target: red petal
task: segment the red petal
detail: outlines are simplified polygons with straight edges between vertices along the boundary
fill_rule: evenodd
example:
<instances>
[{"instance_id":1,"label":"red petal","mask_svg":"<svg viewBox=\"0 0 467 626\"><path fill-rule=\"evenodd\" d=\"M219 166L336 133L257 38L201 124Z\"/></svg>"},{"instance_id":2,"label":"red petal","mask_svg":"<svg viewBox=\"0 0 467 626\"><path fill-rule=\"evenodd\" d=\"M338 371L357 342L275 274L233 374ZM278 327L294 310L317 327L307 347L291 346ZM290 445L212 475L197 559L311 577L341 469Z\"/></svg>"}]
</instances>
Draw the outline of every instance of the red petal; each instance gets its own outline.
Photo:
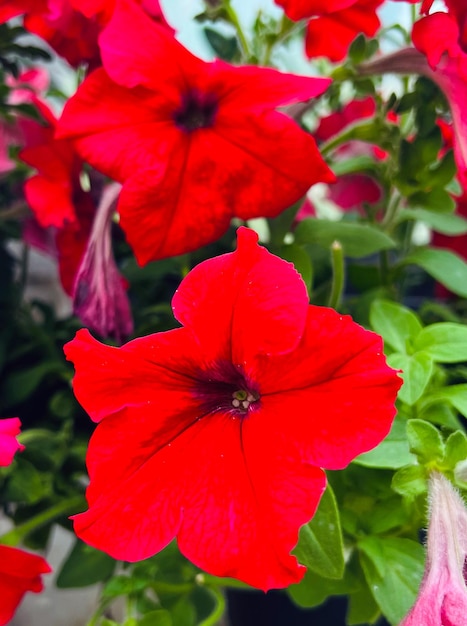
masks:
<instances>
[{"instance_id":1,"label":"red petal","mask_svg":"<svg viewBox=\"0 0 467 626\"><path fill-rule=\"evenodd\" d=\"M75 396L96 423L108 415L119 412L128 407L136 408L145 415L151 415L156 411L172 411L174 407L184 399L190 406L194 406L192 399L193 373L199 371L199 366L184 355L191 353L195 355L199 349L184 328L136 339L119 348L107 346L94 339L86 329L79 330L74 339L64 347L66 357L75 364L76 372L73 384Z\"/></svg>"},{"instance_id":2,"label":"red petal","mask_svg":"<svg viewBox=\"0 0 467 626\"><path fill-rule=\"evenodd\" d=\"M363 33L369 37L373 36L380 27L380 22L375 12L382 0L361 0L349 8L318 18L310 20L307 27L306 44L306 52L308 57L325 56L334 62L341 61L346 55L351 42L359 33Z\"/></svg>"},{"instance_id":3,"label":"red petal","mask_svg":"<svg viewBox=\"0 0 467 626\"><path fill-rule=\"evenodd\" d=\"M329 0L325 3L321 0L275 0L276 4L283 7L286 14L289 18L295 21L309 17L327 14L342 10L351 6L359 0Z\"/></svg>"},{"instance_id":4,"label":"red petal","mask_svg":"<svg viewBox=\"0 0 467 626\"><path fill-rule=\"evenodd\" d=\"M137 85L144 85L165 93L167 97L175 98L182 88L187 86L190 80L200 72L204 62L193 55L176 40L167 28L152 19L134 2L127 0L121 0L116 7L111 20L100 36L99 41L104 66L110 76L118 83L127 87L133 87Z\"/></svg>"},{"instance_id":5,"label":"red petal","mask_svg":"<svg viewBox=\"0 0 467 626\"><path fill-rule=\"evenodd\" d=\"M120 196L118 207L121 219L120 223L140 265L153 260L190 252L219 238L227 230L232 216L231 211L226 202L213 182L214 155L210 155L205 159L193 148L189 151L181 150L173 156L169 169L160 171L148 170L135 175L125 183Z\"/></svg>"},{"instance_id":6,"label":"red petal","mask_svg":"<svg viewBox=\"0 0 467 626\"><path fill-rule=\"evenodd\" d=\"M132 561L147 558L161 549L177 534L180 550L193 562L210 573L220 576L234 576L260 588L283 587L300 580L304 571L289 554L298 539L298 528L312 516L325 485L324 473L297 459L272 458L260 442L249 438L244 450L242 442L241 421L219 414L195 420L170 441L157 428L158 420L149 420L139 412L129 411L100 422L91 441L88 456L90 464L92 493L90 510L75 517L75 531L83 540L110 553L115 558ZM177 421L186 415L177 408L172 419Z\"/></svg>"},{"instance_id":7,"label":"red petal","mask_svg":"<svg viewBox=\"0 0 467 626\"><path fill-rule=\"evenodd\" d=\"M389 432L395 413L394 401L402 382L395 371L387 366L382 350L382 341L379 336L362 328L347 316L342 317L332 309L310 306L304 338L295 351L283 356L260 357L257 362L255 375L260 388L262 410L258 412L258 419L253 422L259 433L265 429L276 434L280 445L284 447L300 442L304 458L311 464L328 469L341 469L359 454L374 448Z\"/></svg>"},{"instance_id":8,"label":"red petal","mask_svg":"<svg viewBox=\"0 0 467 626\"><path fill-rule=\"evenodd\" d=\"M244 109L259 111L265 108L270 108L302 102L321 95L330 85L331 79L325 78L309 77L280 72L275 69L252 66L233 66L221 61L217 60L211 64L205 64L209 69L209 73L206 77L206 83L203 87L216 93L224 111L230 106L229 116L233 115Z\"/></svg>"},{"instance_id":9,"label":"red petal","mask_svg":"<svg viewBox=\"0 0 467 626\"><path fill-rule=\"evenodd\" d=\"M81 155L95 167L107 175L119 181L130 178L135 172L152 168L160 169L170 159L167 155L174 151L181 140L182 133L176 127L170 115L179 103L170 102L143 88L127 89L116 85L107 75L102 68L91 73L75 94L68 102L58 123L58 136L73 139Z\"/></svg>"},{"instance_id":10,"label":"red petal","mask_svg":"<svg viewBox=\"0 0 467 626\"><path fill-rule=\"evenodd\" d=\"M66 222L71 223L76 221L76 216L74 206L71 199L72 192L70 184L66 184L66 182L50 180L42 176L38 175L27 180L24 185L24 192L27 201L34 213L36 218L42 227L54 226L59 228L63 227Z\"/></svg>"},{"instance_id":11,"label":"red petal","mask_svg":"<svg viewBox=\"0 0 467 626\"><path fill-rule=\"evenodd\" d=\"M333 182L335 177L323 160L312 137L303 131L294 121L282 114L274 111L264 112L260 115L244 112L240 115L231 115L220 111L213 130L215 143L211 142L216 148L214 155L218 166L217 177L213 182L223 189L226 198L233 198L232 207L235 215L243 219L261 216L273 217L300 199L315 182Z\"/></svg>"},{"instance_id":12,"label":"red petal","mask_svg":"<svg viewBox=\"0 0 467 626\"><path fill-rule=\"evenodd\" d=\"M12 618L22 598L27 591L39 592L43 589L41 574L49 573L51 569L45 560L41 557L35 554L28 553L22 550L4 545L0 545L0 626L6 625Z\"/></svg>"},{"instance_id":13,"label":"red petal","mask_svg":"<svg viewBox=\"0 0 467 626\"><path fill-rule=\"evenodd\" d=\"M236 252L205 261L193 269L183 280L172 301L175 317L196 336L208 361L221 358L243 365L257 353L280 353L292 350L301 339L307 314L308 298L305 285L293 265L271 254L265 249L257 245L257 234L248 229L241 227L238 231L238 247Z\"/></svg>"}]
</instances>

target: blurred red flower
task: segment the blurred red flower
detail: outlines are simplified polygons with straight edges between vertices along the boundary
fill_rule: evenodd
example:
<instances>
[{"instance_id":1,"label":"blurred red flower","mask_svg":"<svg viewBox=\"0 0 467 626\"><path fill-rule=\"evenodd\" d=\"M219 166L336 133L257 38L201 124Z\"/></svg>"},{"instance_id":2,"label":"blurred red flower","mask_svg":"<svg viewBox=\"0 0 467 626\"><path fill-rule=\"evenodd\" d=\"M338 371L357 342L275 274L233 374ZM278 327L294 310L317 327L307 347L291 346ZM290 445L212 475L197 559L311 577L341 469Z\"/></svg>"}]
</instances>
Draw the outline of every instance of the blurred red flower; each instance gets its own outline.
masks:
<instances>
[{"instance_id":1,"label":"blurred red flower","mask_svg":"<svg viewBox=\"0 0 467 626\"><path fill-rule=\"evenodd\" d=\"M119 349L101 344L82 329L65 348L67 358L75 363L74 392L97 425L86 456L91 483L87 491L89 510L74 517L75 531L80 538L119 559L133 562L154 555L176 537L182 553L201 568L217 576L233 576L262 589L284 587L301 579L305 570L290 553L297 542L299 528L313 516L326 483L323 468L342 469L359 454L376 446L388 434L395 412L394 401L402 380L386 365L381 338L333 310L309 305L306 287L293 266L257 245L257 234L247 228L239 228L237 251L201 263L185 277L171 303L181 328L133 340Z\"/></svg>"},{"instance_id":2,"label":"blurred red flower","mask_svg":"<svg viewBox=\"0 0 467 626\"><path fill-rule=\"evenodd\" d=\"M311 136L286 115L275 110L279 106L309 99L322 93L330 80L297 76L265 68L231 66L221 61L207 63L195 57L133 3L121 1L100 39L104 69L98 69L87 78L67 104L59 124L60 136L74 139L78 152L97 169L124 184L118 207L122 226L140 264L156 259L188 252L214 241L226 231L233 216L245 219L261 216L275 216L299 199L314 182L334 180L334 176L322 159Z\"/></svg>"},{"instance_id":3,"label":"blurred red flower","mask_svg":"<svg viewBox=\"0 0 467 626\"><path fill-rule=\"evenodd\" d=\"M51 572L51 569L47 562L39 555L29 553L17 548L0 544L0 626L8 624L15 612L25 593L29 591L37 593L43 591L43 586L41 575Z\"/></svg>"},{"instance_id":4,"label":"blurred red flower","mask_svg":"<svg viewBox=\"0 0 467 626\"><path fill-rule=\"evenodd\" d=\"M17 122L26 147L19 152L19 158L32 167L37 169L38 173L26 180L24 187L25 197L41 228L56 228L53 238L54 246L51 252L58 257L60 278L64 289L68 294L72 295L74 279L88 240L95 211L95 205L90 193L83 190L80 180L83 163L70 141L55 138L56 119L50 109L36 97L34 103L44 119L45 125L33 119L23 117ZM26 233L33 231L29 228Z\"/></svg>"},{"instance_id":5,"label":"blurred red flower","mask_svg":"<svg viewBox=\"0 0 467 626\"><path fill-rule=\"evenodd\" d=\"M24 15L24 28L45 40L57 53L68 61L74 68L83 63L87 63L92 69L100 64L100 56L98 38L102 28L109 20L113 12L117 0L0 0L0 23L4 22L13 17ZM166 22L160 7L158 0L131 0L143 8L155 21L167 28L171 32L175 32Z\"/></svg>"},{"instance_id":6,"label":"blurred red flower","mask_svg":"<svg viewBox=\"0 0 467 626\"><path fill-rule=\"evenodd\" d=\"M24 15L24 28L45 40L58 54L66 59L72 66L76 67L84 62L94 65L99 63L99 51L97 40L99 26L96 20L87 19L81 12L74 10L69 0L0 0L0 23L19 15Z\"/></svg>"},{"instance_id":7,"label":"blurred red flower","mask_svg":"<svg viewBox=\"0 0 467 626\"><path fill-rule=\"evenodd\" d=\"M309 58L324 56L333 61L341 61L346 55L350 45L357 35L362 33L369 37L374 36L380 26L380 22L375 10L383 3L383 0L329 0L325 2L321 0L275 0L276 4L282 7L289 18L295 21L311 18L307 25L306 40L306 53Z\"/></svg>"},{"instance_id":8,"label":"blurred red flower","mask_svg":"<svg viewBox=\"0 0 467 626\"><path fill-rule=\"evenodd\" d=\"M365 203L372 204L379 202L382 196L382 189L373 177L365 173L353 173L339 175L336 182L327 186L325 197L343 210L362 209ZM341 109L321 118L314 135L318 143L327 141L341 132L347 127L360 121L374 116L376 112L376 104L374 98L369 96L362 99L354 99L343 105ZM362 156L366 156L376 160L384 159L387 155L382 149L377 146L363 141L351 140L340 145L334 151L334 158L336 162ZM297 221L316 214L315 207L308 196L296 216Z\"/></svg>"}]
</instances>

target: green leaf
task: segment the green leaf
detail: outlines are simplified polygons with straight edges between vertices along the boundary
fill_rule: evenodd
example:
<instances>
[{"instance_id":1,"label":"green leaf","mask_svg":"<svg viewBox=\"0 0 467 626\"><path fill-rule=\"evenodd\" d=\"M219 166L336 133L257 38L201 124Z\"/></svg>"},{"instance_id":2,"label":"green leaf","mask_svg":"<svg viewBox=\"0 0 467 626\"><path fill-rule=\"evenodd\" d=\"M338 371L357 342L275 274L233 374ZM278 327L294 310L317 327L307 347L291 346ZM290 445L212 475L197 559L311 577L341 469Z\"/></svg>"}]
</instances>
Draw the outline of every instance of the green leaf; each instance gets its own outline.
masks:
<instances>
[{"instance_id":1,"label":"green leaf","mask_svg":"<svg viewBox=\"0 0 467 626\"><path fill-rule=\"evenodd\" d=\"M47 497L53 493L53 476L51 472L39 472L31 463L17 455L15 462L15 466L14 471L10 474L3 494L5 501L14 502L23 502L29 504L34 504Z\"/></svg>"},{"instance_id":2,"label":"green leaf","mask_svg":"<svg viewBox=\"0 0 467 626\"><path fill-rule=\"evenodd\" d=\"M394 474L391 485L392 489L397 493L410 499L413 499L427 491L427 481L425 468L420 465L412 465L400 469Z\"/></svg>"},{"instance_id":3,"label":"green leaf","mask_svg":"<svg viewBox=\"0 0 467 626\"><path fill-rule=\"evenodd\" d=\"M425 420L447 428L450 430L455 430L461 428L461 423L454 409L449 405L445 403L438 403L427 406L426 401L432 396L424 395L420 402L419 413L419 417Z\"/></svg>"},{"instance_id":4,"label":"green leaf","mask_svg":"<svg viewBox=\"0 0 467 626\"><path fill-rule=\"evenodd\" d=\"M373 330L382 336L385 342L390 345L393 349L401 353L407 353L407 348L408 340L413 340L422 329L422 325L417 315L407 308L399 304L384 300L375 300L372 304L370 312L370 322Z\"/></svg>"},{"instance_id":5,"label":"green leaf","mask_svg":"<svg viewBox=\"0 0 467 626\"><path fill-rule=\"evenodd\" d=\"M238 51L238 43L235 36L226 36L211 28L205 26L204 33L211 47L218 57L226 61L231 61L235 56Z\"/></svg>"},{"instance_id":6,"label":"green leaf","mask_svg":"<svg viewBox=\"0 0 467 626\"><path fill-rule=\"evenodd\" d=\"M343 542L339 514L334 494L329 484L322 497L318 508L312 520L300 529L298 546L292 551L299 561L313 571L327 578L338 579L342 577L344 570Z\"/></svg>"},{"instance_id":7,"label":"green leaf","mask_svg":"<svg viewBox=\"0 0 467 626\"><path fill-rule=\"evenodd\" d=\"M19 371L12 372L9 376L5 378L5 382L0 388L0 395L3 407L8 408L22 402L35 392L47 376L52 374L56 375L65 372L65 367L64 363L55 361L46 361L38 365Z\"/></svg>"},{"instance_id":8,"label":"green leaf","mask_svg":"<svg viewBox=\"0 0 467 626\"><path fill-rule=\"evenodd\" d=\"M390 237L379 230L366 225L343 222L335 222L314 218L308 218L300 222L295 232L295 239L297 243L317 244L329 248L334 241L338 241L342 246L346 256L357 258L365 257L381 250L393 248L397 245Z\"/></svg>"},{"instance_id":9,"label":"green leaf","mask_svg":"<svg viewBox=\"0 0 467 626\"><path fill-rule=\"evenodd\" d=\"M445 190L439 187L437 187L426 192L418 192L411 195L408 199L410 205L416 208L421 207L428 210L445 213L453 213L456 207L456 203L449 193Z\"/></svg>"},{"instance_id":10,"label":"green leaf","mask_svg":"<svg viewBox=\"0 0 467 626\"><path fill-rule=\"evenodd\" d=\"M415 220L420 221L426 224L435 231L449 235L459 235L467 232L467 220L459 215L442 213L435 212L420 208L406 209L400 211L398 221Z\"/></svg>"},{"instance_id":11,"label":"green leaf","mask_svg":"<svg viewBox=\"0 0 467 626\"><path fill-rule=\"evenodd\" d=\"M414 348L424 352L433 358L434 362L447 363L454 363L467 361L467 325L458 324L451 322L441 322L425 327L416 338L414 344Z\"/></svg>"},{"instance_id":12,"label":"green leaf","mask_svg":"<svg viewBox=\"0 0 467 626\"><path fill-rule=\"evenodd\" d=\"M407 436L411 452L415 454L423 462L429 462L437 459L441 460L444 456L445 452L445 448L442 436L438 429L430 423L419 419L412 419L407 422Z\"/></svg>"},{"instance_id":13,"label":"green leaf","mask_svg":"<svg viewBox=\"0 0 467 626\"><path fill-rule=\"evenodd\" d=\"M445 455L443 461L443 465L446 465L450 469L454 469L457 464L458 463L467 459L467 436L463 431L459 430L450 434L445 443Z\"/></svg>"},{"instance_id":14,"label":"green leaf","mask_svg":"<svg viewBox=\"0 0 467 626\"><path fill-rule=\"evenodd\" d=\"M424 567L424 550L421 545L411 540L402 538L382 538L372 537L372 550L365 549L360 552L362 567L369 587L376 602L387 619L393 624L399 624L415 602L423 575ZM377 555L377 563L373 560ZM378 543L380 548L375 548Z\"/></svg>"},{"instance_id":15,"label":"green leaf","mask_svg":"<svg viewBox=\"0 0 467 626\"><path fill-rule=\"evenodd\" d=\"M346 618L346 622L348 626L354 626L365 624L373 624L380 615L380 610L367 585L365 585L365 588L355 593L349 594L349 606Z\"/></svg>"},{"instance_id":16,"label":"green leaf","mask_svg":"<svg viewBox=\"0 0 467 626\"><path fill-rule=\"evenodd\" d=\"M145 614L143 617L138 620L138 626L172 626L172 621L170 613L166 610L160 609Z\"/></svg>"},{"instance_id":17,"label":"green leaf","mask_svg":"<svg viewBox=\"0 0 467 626\"><path fill-rule=\"evenodd\" d=\"M311 570L307 570L304 577L300 583L291 585L287 589L287 593L295 603L302 607L310 608L322 604L326 598L332 595L345 595L357 591L360 587L360 583L351 572L346 569L344 577L339 580L331 579L320 576Z\"/></svg>"},{"instance_id":18,"label":"green leaf","mask_svg":"<svg viewBox=\"0 0 467 626\"><path fill-rule=\"evenodd\" d=\"M312 279L312 266L310 258L304 249L300 246L294 243L292 244L288 244L280 247L277 251L278 256L294 264L296 270L300 273L309 293L311 293Z\"/></svg>"},{"instance_id":19,"label":"green leaf","mask_svg":"<svg viewBox=\"0 0 467 626\"><path fill-rule=\"evenodd\" d=\"M398 353L394 353L388 356L387 362L392 368L402 370L402 376L404 383L399 392L398 398L410 406L414 405L422 395L427 386L433 371L433 362L431 358L422 352L418 352L413 355L409 355Z\"/></svg>"},{"instance_id":20,"label":"green leaf","mask_svg":"<svg viewBox=\"0 0 467 626\"><path fill-rule=\"evenodd\" d=\"M452 405L455 409L465 417L467 417L467 384L460 384L458 385L452 385L448 387L443 387L434 391L424 398L424 403L428 404L442 402L447 402Z\"/></svg>"},{"instance_id":21,"label":"green leaf","mask_svg":"<svg viewBox=\"0 0 467 626\"><path fill-rule=\"evenodd\" d=\"M147 588L149 582L145 579L136 578L123 575L113 576L105 586L102 592L102 598L114 598L119 596L132 594Z\"/></svg>"},{"instance_id":22,"label":"green leaf","mask_svg":"<svg viewBox=\"0 0 467 626\"><path fill-rule=\"evenodd\" d=\"M56 586L63 589L67 588L84 587L109 579L112 575L116 565L116 561L106 554L86 544L77 539L74 546L63 564L56 580Z\"/></svg>"},{"instance_id":23,"label":"green leaf","mask_svg":"<svg viewBox=\"0 0 467 626\"><path fill-rule=\"evenodd\" d=\"M359 455L354 461L356 464L368 467L395 469L402 467L411 463L416 459L410 452L406 434L406 421L396 416L389 434L378 446L369 452Z\"/></svg>"},{"instance_id":24,"label":"green leaf","mask_svg":"<svg viewBox=\"0 0 467 626\"><path fill-rule=\"evenodd\" d=\"M454 293L463 297L467 297L467 263L459 256L448 250L440 249L432 249L424 248L414 252L404 259L403 264L414 264L424 269L427 273Z\"/></svg>"}]
</instances>

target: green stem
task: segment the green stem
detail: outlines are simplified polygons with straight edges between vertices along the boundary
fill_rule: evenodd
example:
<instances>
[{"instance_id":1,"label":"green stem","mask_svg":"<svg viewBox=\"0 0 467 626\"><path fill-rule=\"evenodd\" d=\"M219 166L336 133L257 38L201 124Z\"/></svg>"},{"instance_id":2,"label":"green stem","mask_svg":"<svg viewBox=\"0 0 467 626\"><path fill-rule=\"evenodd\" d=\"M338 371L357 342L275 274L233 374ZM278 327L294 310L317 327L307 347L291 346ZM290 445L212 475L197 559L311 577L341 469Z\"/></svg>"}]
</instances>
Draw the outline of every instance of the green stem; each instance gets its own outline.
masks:
<instances>
[{"instance_id":1,"label":"green stem","mask_svg":"<svg viewBox=\"0 0 467 626\"><path fill-rule=\"evenodd\" d=\"M251 55L249 45L244 33L236 12L232 7L230 0L224 0L224 9L227 15L230 22L234 27L236 31L245 59L249 59Z\"/></svg>"},{"instance_id":2,"label":"green stem","mask_svg":"<svg viewBox=\"0 0 467 626\"><path fill-rule=\"evenodd\" d=\"M109 598L102 601L99 605L97 609L88 622L86 626L97 626L104 612L111 603L113 602L114 598Z\"/></svg>"},{"instance_id":3,"label":"green stem","mask_svg":"<svg viewBox=\"0 0 467 626\"><path fill-rule=\"evenodd\" d=\"M261 65L266 66L270 65L270 58L273 50L300 29L304 28L302 22L293 22L284 14L281 21L279 31L275 37L270 39L266 45L264 54Z\"/></svg>"},{"instance_id":4,"label":"green stem","mask_svg":"<svg viewBox=\"0 0 467 626\"><path fill-rule=\"evenodd\" d=\"M155 581L150 583L151 588L158 594L184 594L189 593L193 590L194 586L192 582L182 583L169 583L161 581Z\"/></svg>"},{"instance_id":5,"label":"green stem","mask_svg":"<svg viewBox=\"0 0 467 626\"><path fill-rule=\"evenodd\" d=\"M331 291L328 303L328 306L335 309L338 309L341 301L344 287L344 256L342 247L339 241L334 241L331 246L332 278L332 282Z\"/></svg>"},{"instance_id":6,"label":"green stem","mask_svg":"<svg viewBox=\"0 0 467 626\"><path fill-rule=\"evenodd\" d=\"M252 590L252 588L247 584L240 581L236 579L219 577L202 572L196 575L195 579L197 584L201 586L213 586L227 588L237 589Z\"/></svg>"},{"instance_id":7,"label":"green stem","mask_svg":"<svg viewBox=\"0 0 467 626\"><path fill-rule=\"evenodd\" d=\"M380 273L381 281L382 285L390 285L389 276L389 256L387 250L381 251L379 256L380 258Z\"/></svg>"},{"instance_id":8,"label":"green stem","mask_svg":"<svg viewBox=\"0 0 467 626\"><path fill-rule=\"evenodd\" d=\"M22 301L22 299L27 285L30 255L30 249L28 245L24 243L21 256L21 264L19 280L19 285L20 297Z\"/></svg>"},{"instance_id":9,"label":"green stem","mask_svg":"<svg viewBox=\"0 0 467 626\"><path fill-rule=\"evenodd\" d=\"M200 622L198 626L215 626L223 616L226 608L226 602L224 596L218 587L212 587L210 586L205 588L207 588L214 598L215 602L215 606L213 612L206 618Z\"/></svg>"},{"instance_id":10,"label":"green stem","mask_svg":"<svg viewBox=\"0 0 467 626\"><path fill-rule=\"evenodd\" d=\"M14 546L18 545L28 534L58 517L65 515L65 514L75 512L85 507L85 499L81 496L76 496L62 501L33 517L0 537L0 543L2 544Z\"/></svg>"},{"instance_id":11,"label":"green stem","mask_svg":"<svg viewBox=\"0 0 467 626\"><path fill-rule=\"evenodd\" d=\"M389 201L387 210L382 221L382 225L385 230L391 230L392 227L397 217L398 212L400 204L401 198L398 192L395 192L392 196Z\"/></svg>"}]
</instances>

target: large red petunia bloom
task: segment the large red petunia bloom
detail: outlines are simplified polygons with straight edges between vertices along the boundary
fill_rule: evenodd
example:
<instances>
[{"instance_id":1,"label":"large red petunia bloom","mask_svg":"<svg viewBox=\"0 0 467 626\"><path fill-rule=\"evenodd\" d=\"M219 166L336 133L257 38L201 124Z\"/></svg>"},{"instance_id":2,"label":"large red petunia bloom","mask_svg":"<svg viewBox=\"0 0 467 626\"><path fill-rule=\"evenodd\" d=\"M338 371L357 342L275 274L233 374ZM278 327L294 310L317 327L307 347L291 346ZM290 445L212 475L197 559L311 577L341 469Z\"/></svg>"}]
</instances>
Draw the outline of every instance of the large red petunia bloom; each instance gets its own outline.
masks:
<instances>
[{"instance_id":1,"label":"large red petunia bloom","mask_svg":"<svg viewBox=\"0 0 467 626\"><path fill-rule=\"evenodd\" d=\"M4 467L11 464L16 453L16 452L24 450L24 446L18 442L16 438L20 433L21 423L19 418L13 418L0 419L0 467Z\"/></svg>"},{"instance_id":2,"label":"large red petunia bloom","mask_svg":"<svg viewBox=\"0 0 467 626\"><path fill-rule=\"evenodd\" d=\"M15 612L25 593L29 591L37 593L43 591L42 575L51 572L51 569L47 562L39 555L29 553L17 548L4 545L0 545L0 626L8 624Z\"/></svg>"},{"instance_id":3,"label":"large red petunia bloom","mask_svg":"<svg viewBox=\"0 0 467 626\"><path fill-rule=\"evenodd\" d=\"M286 115L275 110L279 106L309 99L322 93L330 80L297 76L259 67L234 67L220 61L207 63L194 56L135 4L122 0L100 38L103 66L88 77L67 104L59 124L60 136L73 139L80 154L96 168L124 185L118 207L122 227L140 265L148 261L191 251L217 239L226 231L233 216L245 219L261 216L275 216L299 199L314 182L334 180L333 175L320 156L313 138Z\"/></svg>"},{"instance_id":4,"label":"large red petunia bloom","mask_svg":"<svg viewBox=\"0 0 467 626\"><path fill-rule=\"evenodd\" d=\"M311 18L307 25L306 38L306 53L309 58L324 56L335 62L343 60L347 53L350 45L357 35L362 33L369 37L374 36L380 26L380 21L375 11L385 0L329 0L325 2L321 0L275 0L276 4L282 7L289 18L295 21Z\"/></svg>"},{"instance_id":5,"label":"large red petunia bloom","mask_svg":"<svg viewBox=\"0 0 467 626\"><path fill-rule=\"evenodd\" d=\"M301 579L305 570L290 553L297 541L299 528L313 516L327 481L321 468L343 469L355 456L376 446L388 432L395 412L394 401L402 380L385 364L381 338L333 310L309 305L305 285L293 266L258 246L256 232L240 227L237 251L201 263L185 277L171 303L181 328L133 340L119 349L100 344L82 329L65 348L67 358L75 363L74 391L79 401L98 425L90 441L87 458L90 482L87 494L89 509L73 518L78 537L119 559L134 561L152 556L176 537L182 553L201 568L217 576L233 576L261 589L285 587Z\"/></svg>"}]
</instances>

